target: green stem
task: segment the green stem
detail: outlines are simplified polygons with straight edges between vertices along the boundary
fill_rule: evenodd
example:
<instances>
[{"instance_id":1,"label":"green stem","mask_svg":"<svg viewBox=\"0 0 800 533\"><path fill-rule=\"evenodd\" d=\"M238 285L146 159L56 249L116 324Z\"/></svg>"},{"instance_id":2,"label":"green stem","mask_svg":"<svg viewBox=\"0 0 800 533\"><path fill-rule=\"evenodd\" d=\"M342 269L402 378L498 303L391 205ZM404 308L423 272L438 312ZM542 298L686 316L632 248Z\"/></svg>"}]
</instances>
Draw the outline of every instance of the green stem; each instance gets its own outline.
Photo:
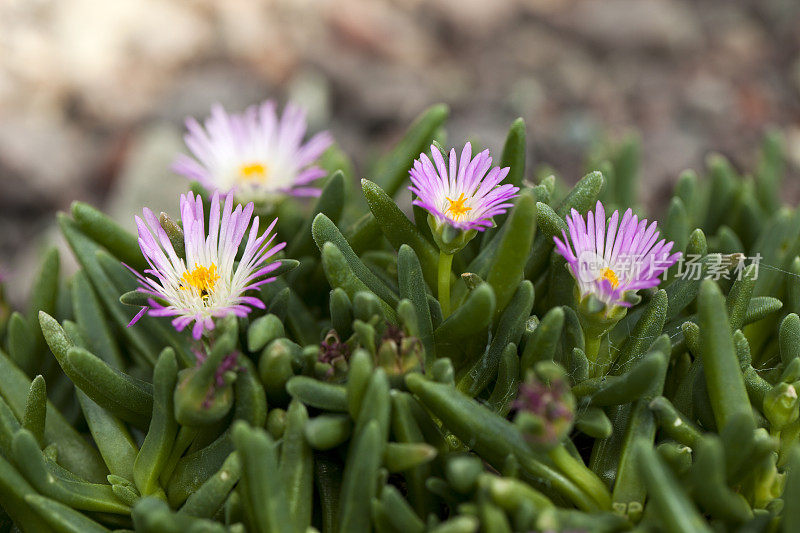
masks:
<instances>
[{"instance_id":1,"label":"green stem","mask_svg":"<svg viewBox=\"0 0 800 533\"><path fill-rule=\"evenodd\" d=\"M592 365L596 364L600 346L601 338L596 336L590 335L585 335L585 353L589 361Z\"/></svg>"},{"instance_id":2,"label":"green stem","mask_svg":"<svg viewBox=\"0 0 800 533\"><path fill-rule=\"evenodd\" d=\"M589 365L589 377L597 377L604 374L604 369L601 361L598 361L602 337L586 333L585 338L585 352Z\"/></svg>"},{"instance_id":3,"label":"green stem","mask_svg":"<svg viewBox=\"0 0 800 533\"><path fill-rule=\"evenodd\" d=\"M450 313L450 287L451 267L453 258L453 254L448 254L443 251L440 251L438 266L438 299L444 319L448 317Z\"/></svg>"},{"instance_id":4,"label":"green stem","mask_svg":"<svg viewBox=\"0 0 800 533\"><path fill-rule=\"evenodd\" d=\"M611 508L611 495L605 484L590 470L583 464L569 453L563 445L560 445L549 452L548 456L553 462L559 470L563 472L566 476L595 500L599 504L601 508L607 510Z\"/></svg>"},{"instance_id":5,"label":"green stem","mask_svg":"<svg viewBox=\"0 0 800 533\"><path fill-rule=\"evenodd\" d=\"M591 335L585 335L586 355L589 362L589 377L599 377L607 374L612 366L614 356L617 355L608 344L603 345L603 338L608 334L605 332L599 336Z\"/></svg>"}]
</instances>

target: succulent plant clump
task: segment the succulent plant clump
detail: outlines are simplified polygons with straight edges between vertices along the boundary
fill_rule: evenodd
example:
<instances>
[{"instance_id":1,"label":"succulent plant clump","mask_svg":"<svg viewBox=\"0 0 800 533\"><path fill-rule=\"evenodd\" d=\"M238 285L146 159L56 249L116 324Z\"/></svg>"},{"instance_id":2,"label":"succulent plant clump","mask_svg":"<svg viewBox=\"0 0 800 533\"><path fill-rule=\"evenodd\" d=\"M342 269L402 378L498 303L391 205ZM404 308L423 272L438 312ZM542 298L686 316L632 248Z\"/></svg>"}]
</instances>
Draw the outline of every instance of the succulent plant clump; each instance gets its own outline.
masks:
<instances>
[{"instance_id":1,"label":"succulent plant clump","mask_svg":"<svg viewBox=\"0 0 800 533\"><path fill-rule=\"evenodd\" d=\"M289 104L280 117L270 102L237 115L215 108L203 126L190 118L186 140L193 157L179 156L174 169L194 181L174 213L157 216L144 205L136 236L87 204L76 203L57 222L80 267L75 275L62 274L57 250L46 253L26 310L11 310L0 294L0 518L3 531L271 532L422 533L538 531L768 532L800 529L800 210L780 201L783 161L780 136L769 133L753 176L740 174L722 155L709 156L705 176L686 171L679 179L661 224L636 216L638 145L633 137L595 149L587 174L572 186L543 168L526 168L526 134L523 120L513 122L496 167L489 151L443 151L446 106L430 107L356 187L351 163L326 132L307 136L302 110Z\"/></svg>"}]
</instances>

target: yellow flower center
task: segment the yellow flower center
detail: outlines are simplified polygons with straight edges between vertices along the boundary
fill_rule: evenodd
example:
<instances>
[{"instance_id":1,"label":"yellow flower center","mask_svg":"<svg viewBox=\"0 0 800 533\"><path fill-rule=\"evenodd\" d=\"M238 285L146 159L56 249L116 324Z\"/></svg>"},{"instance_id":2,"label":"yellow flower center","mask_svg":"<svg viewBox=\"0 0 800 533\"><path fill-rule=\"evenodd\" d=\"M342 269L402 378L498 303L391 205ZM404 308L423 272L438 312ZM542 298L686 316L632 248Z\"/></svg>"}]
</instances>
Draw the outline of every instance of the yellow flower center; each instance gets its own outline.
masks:
<instances>
[{"instance_id":1,"label":"yellow flower center","mask_svg":"<svg viewBox=\"0 0 800 533\"><path fill-rule=\"evenodd\" d=\"M605 279L609 281L612 287L612 288L616 289L619 284L619 280L617 276L614 271L609 268L604 268L601 272L599 278L598 276L598 281Z\"/></svg>"},{"instance_id":2,"label":"yellow flower center","mask_svg":"<svg viewBox=\"0 0 800 533\"><path fill-rule=\"evenodd\" d=\"M263 164L255 162L255 163L242 164L239 169L240 178L244 181L255 181L263 183L267 180L268 174L268 167Z\"/></svg>"},{"instance_id":3,"label":"yellow flower center","mask_svg":"<svg viewBox=\"0 0 800 533\"><path fill-rule=\"evenodd\" d=\"M469 211L473 208L465 206L467 199L464 195L464 193L461 193L456 201L448 197L446 198L450 203L449 207L446 209L445 214L449 214L453 220L458 221L462 217Z\"/></svg>"},{"instance_id":4,"label":"yellow flower center","mask_svg":"<svg viewBox=\"0 0 800 533\"><path fill-rule=\"evenodd\" d=\"M205 303L206 302L220 277L218 274L216 265L212 263L208 269L204 266L196 264L194 270L184 272L181 278L183 282L181 290L196 290Z\"/></svg>"}]
</instances>

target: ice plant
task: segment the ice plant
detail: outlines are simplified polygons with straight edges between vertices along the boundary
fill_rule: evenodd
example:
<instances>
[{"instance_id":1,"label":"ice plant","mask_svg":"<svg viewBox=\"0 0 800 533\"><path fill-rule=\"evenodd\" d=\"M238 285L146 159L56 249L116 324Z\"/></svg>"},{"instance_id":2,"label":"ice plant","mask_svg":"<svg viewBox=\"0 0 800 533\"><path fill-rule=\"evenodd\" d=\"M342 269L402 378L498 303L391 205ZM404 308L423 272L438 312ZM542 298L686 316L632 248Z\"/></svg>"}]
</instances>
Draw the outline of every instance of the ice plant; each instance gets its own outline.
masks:
<instances>
[{"instance_id":1,"label":"ice plant","mask_svg":"<svg viewBox=\"0 0 800 533\"><path fill-rule=\"evenodd\" d=\"M563 240L554 237L557 252L565 258L569 269L577 284L579 314L587 337L587 356L592 357L600 337L610 329L625 314L625 310L638 300L636 291L657 286L660 282L660 275L680 258L680 252L671 253L674 243L665 239L658 240L660 235L655 221L649 224L647 219L640 220L629 208L621 217L617 209L607 221L604 206L599 200L594 211L588 211L585 220L574 208L566 219L569 233L562 231Z\"/></svg>"},{"instance_id":2,"label":"ice plant","mask_svg":"<svg viewBox=\"0 0 800 533\"><path fill-rule=\"evenodd\" d=\"M78 264L75 276L64 276L56 249L49 250L35 278L26 310L12 310L0 301L0 522L17 531L280 531L488 531L685 532L800 531L800 284L800 239L797 206L780 207L784 162L776 138L769 141L752 179L715 155L703 177L685 173L670 204L670 247L623 207L610 223L594 204L600 193L607 203L626 207L636 192L636 140L594 154L608 172L591 171L570 190L554 176L519 192L510 217L495 216L497 231L488 230L462 252L469 267L458 308L445 320L428 295L436 289L438 259L392 200L419 149L403 150L441 130L447 109L436 105L419 119L402 144L375 168L380 183L361 184L372 217L361 218L363 200L343 191L339 177L323 189L318 209L295 213L300 260L266 273L271 235L259 234L273 217L251 230L258 206L239 205L222 191L202 201L186 194L181 216L139 214L146 261L136 237L92 207L77 201L57 222ZM525 165L525 124L518 119L507 135L503 160L513 162L506 182L518 183ZM246 295L261 297L269 312L217 317L213 310L258 304L232 300L262 280L293 267L299 270ZM645 289L683 246L694 257L666 290ZM148 318L125 330L130 317L119 304L151 307L187 324L180 336L161 318ZM551 228L562 226L561 247L576 266L554 253ZM564 223L556 212L565 202L580 210ZM215 329L192 343L190 325L204 331L207 317ZM130 291L134 279L123 262L141 272L142 290ZM465 233L442 219L454 242ZM471 208L467 192L450 212ZM357 218L370 223L342 233Z\"/></svg>"},{"instance_id":3,"label":"ice plant","mask_svg":"<svg viewBox=\"0 0 800 533\"><path fill-rule=\"evenodd\" d=\"M439 298L445 317L449 312L449 290L452 256L466 245L477 233L494 225L493 217L504 213L511 205L510 200L518 195L519 188L511 184L500 184L509 173L509 168L492 167L492 159L487 149L472 157L471 143L467 142L462 150L460 160L454 148L450 150L448 163L436 145L431 146L432 161L424 152L415 162L409 174L412 185L408 188L416 197L412 202L429 212L428 222L440 251L439 272Z\"/></svg>"},{"instance_id":4,"label":"ice plant","mask_svg":"<svg viewBox=\"0 0 800 533\"><path fill-rule=\"evenodd\" d=\"M204 214L202 198L190 192L179 199L185 252L185 257L178 256L167 234L152 211L145 207L142 218L136 217L140 247L150 267L142 273L134 272L142 286L138 290L151 298L131 322L131 326L146 312L152 316L173 316L172 324L180 331L193 322L192 335L198 340L204 332L214 328L214 320L231 314L241 317L246 316L253 307L264 308L264 302L245 293L275 279L266 276L280 266L279 261L269 262L269 258L285 247L285 242L272 246L275 236L272 232L277 219L270 224L263 233L259 233L259 217L252 217L255 204L237 205L235 210L232 192L222 197L217 191L211 199L208 233L204 229ZM250 230L242 256L237 261L237 254L249 226Z\"/></svg>"},{"instance_id":5,"label":"ice plant","mask_svg":"<svg viewBox=\"0 0 800 533\"><path fill-rule=\"evenodd\" d=\"M287 104L279 118L274 101L268 100L257 106L251 106L241 114L227 113L220 104L212 106L211 115L202 126L195 118L187 118L186 123L188 131L184 138L187 146L194 157L183 154L179 155L172 167L176 172L198 182L210 191L234 192L239 200L271 201L284 195L305 196L319 196L320 189L310 184L327 172L313 164L333 141L328 132L319 132L303 143L307 128L306 116L303 109L291 103Z\"/></svg>"}]
</instances>

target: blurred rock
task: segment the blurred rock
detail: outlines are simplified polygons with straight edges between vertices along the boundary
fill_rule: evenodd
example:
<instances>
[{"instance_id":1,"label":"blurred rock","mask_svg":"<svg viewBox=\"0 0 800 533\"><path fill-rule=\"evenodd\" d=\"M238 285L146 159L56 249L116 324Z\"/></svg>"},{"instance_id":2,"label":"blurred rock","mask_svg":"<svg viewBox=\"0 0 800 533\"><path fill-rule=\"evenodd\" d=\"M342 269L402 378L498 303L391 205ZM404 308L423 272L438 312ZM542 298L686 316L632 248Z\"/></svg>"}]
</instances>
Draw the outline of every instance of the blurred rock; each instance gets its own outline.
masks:
<instances>
[{"instance_id":1,"label":"blurred rock","mask_svg":"<svg viewBox=\"0 0 800 533\"><path fill-rule=\"evenodd\" d=\"M795 92L800 96L800 56L797 56L792 65L791 72L791 78L793 82Z\"/></svg>"},{"instance_id":2,"label":"blurred rock","mask_svg":"<svg viewBox=\"0 0 800 533\"><path fill-rule=\"evenodd\" d=\"M432 2L434 10L438 11L441 18L445 20L461 33L471 38L480 37L490 37L493 32L502 31L502 28L508 25L509 21L518 11L519 3L515 0L436 0Z\"/></svg>"},{"instance_id":3,"label":"blurred rock","mask_svg":"<svg viewBox=\"0 0 800 533\"><path fill-rule=\"evenodd\" d=\"M551 21L603 47L614 49L630 49L651 48L678 51L684 51L697 47L702 41L701 29L695 15L689 4L679 0L606 0L600 1L584 0L573 4L571 8L565 9L551 15Z\"/></svg>"},{"instance_id":4,"label":"blurred rock","mask_svg":"<svg viewBox=\"0 0 800 533\"><path fill-rule=\"evenodd\" d=\"M800 168L800 126L793 126L786 133L786 146L787 154L790 160L796 167Z\"/></svg>"},{"instance_id":5,"label":"blurred rock","mask_svg":"<svg viewBox=\"0 0 800 533\"><path fill-rule=\"evenodd\" d=\"M695 76L688 79L685 88L685 95L687 103L697 112L713 116L717 116L727 112L731 112L736 102L736 94L732 87L724 80L701 71Z\"/></svg>"},{"instance_id":6,"label":"blurred rock","mask_svg":"<svg viewBox=\"0 0 800 533\"><path fill-rule=\"evenodd\" d=\"M24 113L13 109L1 116L0 123L0 160L9 171L22 177L25 182L23 187L45 202L65 196L70 196L75 188L81 189L89 177L86 172L99 162L102 143L97 143L90 133L67 121L55 111L50 116ZM10 191L4 192L5 184L0 184L0 193L16 194Z\"/></svg>"}]
</instances>

